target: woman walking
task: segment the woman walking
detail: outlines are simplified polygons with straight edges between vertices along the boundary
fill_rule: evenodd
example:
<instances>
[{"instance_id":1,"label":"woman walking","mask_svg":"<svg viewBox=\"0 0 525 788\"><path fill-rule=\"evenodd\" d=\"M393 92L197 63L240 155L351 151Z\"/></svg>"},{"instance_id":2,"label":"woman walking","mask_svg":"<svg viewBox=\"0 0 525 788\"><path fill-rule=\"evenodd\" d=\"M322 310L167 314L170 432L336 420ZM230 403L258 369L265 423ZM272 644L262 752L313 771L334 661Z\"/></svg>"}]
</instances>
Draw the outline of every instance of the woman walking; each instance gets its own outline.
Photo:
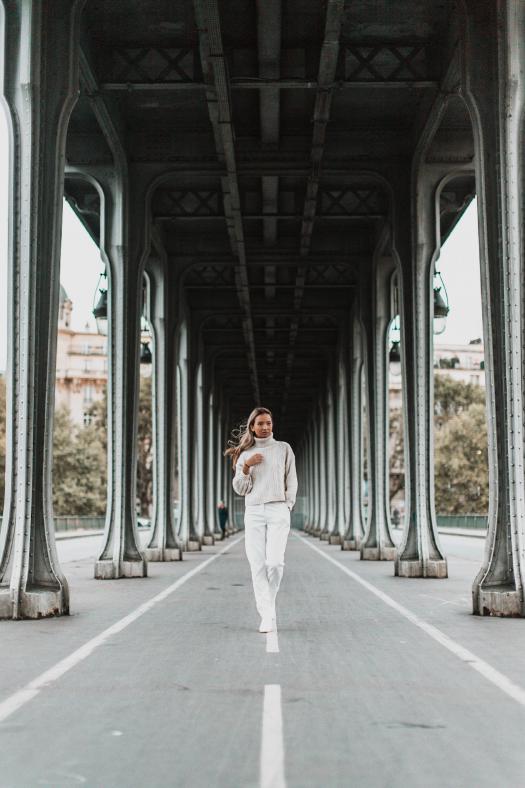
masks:
<instances>
[{"instance_id":1,"label":"woman walking","mask_svg":"<svg viewBox=\"0 0 525 788\"><path fill-rule=\"evenodd\" d=\"M225 454L231 456L234 469L233 488L240 495L245 497L245 548L251 571L256 606L261 618L259 632L269 632L276 629L276 618L275 603L284 568L284 555L290 527L291 511L295 503L297 488L297 480L294 453L288 443L276 440L273 436L273 423L271 411L262 407L257 407L252 411L237 443L231 443Z\"/></svg>"}]
</instances>

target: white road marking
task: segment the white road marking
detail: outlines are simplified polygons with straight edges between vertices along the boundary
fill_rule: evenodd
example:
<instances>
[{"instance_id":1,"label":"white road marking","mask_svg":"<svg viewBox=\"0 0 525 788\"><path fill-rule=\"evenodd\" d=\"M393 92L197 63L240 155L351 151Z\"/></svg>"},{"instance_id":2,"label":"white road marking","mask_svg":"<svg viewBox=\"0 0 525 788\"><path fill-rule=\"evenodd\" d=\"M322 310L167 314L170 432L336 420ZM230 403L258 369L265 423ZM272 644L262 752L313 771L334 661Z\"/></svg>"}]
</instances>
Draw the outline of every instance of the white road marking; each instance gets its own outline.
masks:
<instances>
[{"instance_id":1,"label":"white road marking","mask_svg":"<svg viewBox=\"0 0 525 788\"><path fill-rule=\"evenodd\" d=\"M287 788L284 774L284 752L281 695L281 686L277 684L267 684L264 689L261 751L260 764L260 788Z\"/></svg>"},{"instance_id":2,"label":"white road marking","mask_svg":"<svg viewBox=\"0 0 525 788\"><path fill-rule=\"evenodd\" d=\"M4 721L12 714L34 698L41 690L54 682L93 653L96 649L114 635L122 631L139 618L169 596L195 575L245 537L241 536L191 570L159 593L76 650L22 688L0 703L0 722Z\"/></svg>"},{"instance_id":3,"label":"white road marking","mask_svg":"<svg viewBox=\"0 0 525 788\"><path fill-rule=\"evenodd\" d=\"M279 653L279 649L278 634L276 629L272 631L267 633L266 638L266 653Z\"/></svg>"},{"instance_id":4,"label":"white road marking","mask_svg":"<svg viewBox=\"0 0 525 788\"><path fill-rule=\"evenodd\" d=\"M525 689L515 683L504 674L499 671L470 651L462 646L433 625L429 624L403 605L397 602L391 597L328 554L299 535L295 534L297 538L310 548L335 565L342 571L408 620L484 677L512 699L525 706Z\"/></svg>"}]
</instances>

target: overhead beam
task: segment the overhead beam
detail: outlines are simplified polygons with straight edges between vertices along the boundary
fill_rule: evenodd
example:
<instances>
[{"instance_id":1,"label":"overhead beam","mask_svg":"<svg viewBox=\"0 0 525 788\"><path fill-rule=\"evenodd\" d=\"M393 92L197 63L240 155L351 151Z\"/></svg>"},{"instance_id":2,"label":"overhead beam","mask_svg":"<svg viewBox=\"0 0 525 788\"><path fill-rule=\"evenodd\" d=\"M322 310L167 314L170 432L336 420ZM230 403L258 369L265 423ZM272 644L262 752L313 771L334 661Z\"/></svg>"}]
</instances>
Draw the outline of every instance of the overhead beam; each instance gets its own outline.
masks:
<instances>
[{"instance_id":1,"label":"overhead beam","mask_svg":"<svg viewBox=\"0 0 525 788\"><path fill-rule=\"evenodd\" d=\"M344 0L327 0L324 38L321 50L318 73L318 86L314 109L311 154L311 172L308 178L301 230L299 255L303 258L308 256L310 250L317 203L326 135L326 129L329 121L332 103L334 78L336 73L339 54L339 47L344 9ZM290 388L295 346L299 324L299 316L306 278L306 266L304 262L298 269L296 276L296 284L294 293L293 318L290 330L290 348L287 361L288 370L284 383L281 417L284 417L288 392Z\"/></svg>"},{"instance_id":2,"label":"overhead beam","mask_svg":"<svg viewBox=\"0 0 525 788\"><path fill-rule=\"evenodd\" d=\"M224 211L233 251L238 261L235 271L235 276L239 301L243 316L243 331L247 344L249 368L256 402L260 400L248 278L245 245L235 152L233 123L228 88L227 69L223 46L217 0L194 0L195 13L199 32L199 44L202 69L208 87L207 92L208 111L214 133L216 149L220 159L226 169L227 175L221 178L223 193Z\"/></svg>"},{"instance_id":3,"label":"overhead beam","mask_svg":"<svg viewBox=\"0 0 525 788\"><path fill-rule=\"evenodd\" d=\"M101 84L101 90L108 93L117 92L165 92L195 90L205 90L207 85L203 82L175 81L173 82L106 82ZM287 90L317 90L319 86L318 80L296 79L264 79L255 77L248 79L232 79L230 85L233 90L270 90L274 91ZM343 90L356 89L422 89L437 88L440 83L436 80L425 80L419 79L409 80L397 79L395 80L336 80L329 87Z\"/></svg>"}]
</instances>

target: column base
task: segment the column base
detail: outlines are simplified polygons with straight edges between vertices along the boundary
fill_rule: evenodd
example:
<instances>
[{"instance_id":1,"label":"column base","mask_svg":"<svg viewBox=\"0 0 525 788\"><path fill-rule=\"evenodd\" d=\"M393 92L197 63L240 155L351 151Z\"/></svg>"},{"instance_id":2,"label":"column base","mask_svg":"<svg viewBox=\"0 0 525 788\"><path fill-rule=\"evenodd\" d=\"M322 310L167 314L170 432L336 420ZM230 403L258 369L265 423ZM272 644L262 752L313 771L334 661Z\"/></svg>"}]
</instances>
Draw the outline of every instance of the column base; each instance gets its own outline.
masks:
<instances>
[{"instance_id":1,"label":"column base","mask_svg":"<svg viewBox=\"0 0 525 788\"><path fill-rule=\"evenodd\" d=\"M320 532L319 536L320 540L324 541L328 541L330 536L331 535L327 532Z\"/></svg>"},{"instance_id":2,"label":"column base","mask_svg":"<svg viewBox=\"0 0 525 788\"><path fill-rule=\"evenodd\" d=\"M339 534L331 534L329 537L329 544L332 545L340 545L342 542L341 535Z\"/></svg>"},{"instance_id":3,"label":"column base","mask_svg":"<svg viewBox=\"0 0 525 788\"><path fill-rule=\"evenodd\" d=\"M202 541L203 545L213 545L215 541L214 536L209 534L205 535L204 534Z\"/></svg>"},{"instance_id":4,"label":"column base","mask_svg":"<svg viewBox=\"0 0 525 788\"><path fill-rule=\"evenodd\" d=\"M356 537L354 538L344 538L341 545L341 549L347 551L356 551L360 549L361 537Z\"/></svg>"},{"instance_id":5,"label":"column base","mask_svg":"<svg viewBox=\"0 0 525 788\"><path fill-rule=\"evenodd\" d=\"M55 617L69 614L69 603L67 589L61 588L52 590L42 587L41 589L35 588L30 591L21 591L19 598L18 608L16 612L10 588L6 588L0 592L0 619L38 619L46 617Z\"/></svg>"},{"instance_id":6,"label":"column base","mask_svg":"<svg viewBox=\"0 0 525 788\"><path fill-rule=\"evenodd\" d=\"M114 562L110 560L98 560L95 565L95 571L94 575L95 579L118 579L122 578L147 577L147 564L145 560L121 561L119 565L115 566Z\"/></svg>"},{"instance_id":7,"label":"column base","mask_svg":"<svg viewBox=\"0 0 525 788\"><path fill-rule=\"evenodd\" d=\"M223 535L222 531L214 531L214 534L213 534L215 541L220 541L223 539Z\"/></svg>"},{"instance_id":8,"label":"column base","mask_svg":"<svg viewBox=\"0 0 525 788\"><path fill-rule=\"evenodd\" d=\"M179 561L182 560L182 552L180 548L148 548L150 547L144 549L144 553L146 561L157 562Z\"/></svg>"},{"instance_id":9,"label":"column base","mask_svg":"<svg viewBox=\"0 0 525 788\"><path fill-rule=\"evenodd\" d=\"M200 540L190 538L188 541L186 549L191 552L194 551L199 551L202 549L202 545Z\"/></svg>"},{"instance_id":10,"label":"column base","mask_svg":"<svg viewBox=\"0 0 525 788\"><path fill-rule=\"evenodd\" d=\"M397 557L395 567L395 575L401 577L439 578L448 578L447 562L445 559L421 561L417 560L401 560Z\"/></svg>"},{"instance_id":11,"label":"column base","mask_svg":"<svg viewBox=\"0 0 525 788\"><path fill-rule=\"evenodd\" d=\"M320 538L321 534L321 529L319 528L314 528L310 531L310 535L316 538Z\"/></svg>"},{"instance_id":12,"label":"column base","mask_svg":"<svg viewBox=\"0 0 525 788\"><path fill-rule=\"evenodd\" d=\"M361 547L360 549L360 556L361 560L381 561L379 560L388 561L395 561L397 550L395 547Z\"/></svg>"},{"instance_id":13,"label":"column base","mask_svg":"<svg viewBox=\"0 0 525 788\"><path fill-rule=\"evenodd\" d=\"M523 600L523 595L512 586L506 587L499 586L496 588L485 587L479 589L476 594L477 598L473 612L476 615L504 617L524 617Z\"/></svg>"}]
</instances>

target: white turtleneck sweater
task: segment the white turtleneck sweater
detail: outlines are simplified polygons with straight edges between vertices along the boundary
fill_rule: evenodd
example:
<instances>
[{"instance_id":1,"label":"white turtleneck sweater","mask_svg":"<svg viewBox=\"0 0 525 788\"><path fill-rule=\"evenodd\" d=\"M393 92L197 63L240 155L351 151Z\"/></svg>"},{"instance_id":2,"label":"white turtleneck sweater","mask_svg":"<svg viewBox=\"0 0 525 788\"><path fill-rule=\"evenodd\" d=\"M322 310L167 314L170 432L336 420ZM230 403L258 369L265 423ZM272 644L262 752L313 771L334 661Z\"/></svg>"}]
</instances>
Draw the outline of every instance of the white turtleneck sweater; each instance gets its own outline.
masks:
<instances>
[{"instance_id":1,"label":"white turtleneck sweater","mask_svg":"<svg viewBox=\"0 0 525 788\"><path fill-rule=\"evenodd\" d=\"M275 440L272 433L268 438L255 438L255 445L241 453L236 464L236 471L233 481L233 489L240 495L245 497L246 506L279 501L285 502L291 511L295 503L297 490L297 479L294 454L289 444L285 442ZM245 460L257 453L261 453L264 458L261 463L251 466L248 474L243 474L243 467Z\"/></svg>"}]
</instances>

